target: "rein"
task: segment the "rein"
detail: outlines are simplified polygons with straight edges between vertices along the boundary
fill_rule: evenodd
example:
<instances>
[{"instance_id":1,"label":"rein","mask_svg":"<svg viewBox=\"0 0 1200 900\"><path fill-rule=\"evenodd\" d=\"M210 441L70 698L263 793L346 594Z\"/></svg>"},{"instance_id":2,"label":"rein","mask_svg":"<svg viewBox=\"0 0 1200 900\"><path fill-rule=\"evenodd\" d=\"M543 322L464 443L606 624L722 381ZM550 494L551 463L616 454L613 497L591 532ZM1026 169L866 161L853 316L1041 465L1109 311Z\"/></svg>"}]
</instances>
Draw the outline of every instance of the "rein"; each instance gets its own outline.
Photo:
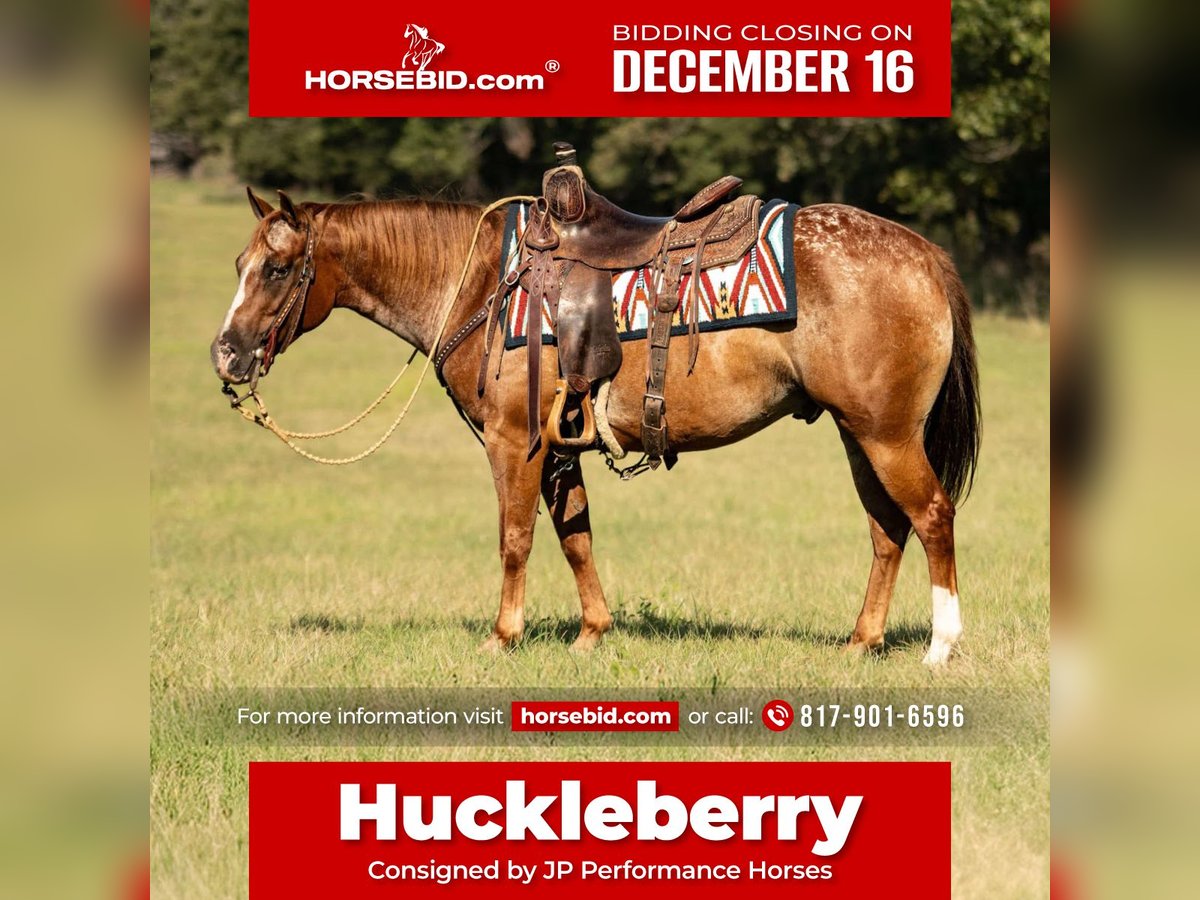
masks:
<instances>
[{"instance_id":1,"label":"rein","mask_svg":"<svg viewBox=\"0 0 1200 900\"><path fill-rule=\"evenodd\" d=\"M359 414L341 426L321 432L294 432L281 427L270 415L264 398L257 390L258 378L267 373L275 356L280 353L294 340L311 285L315 278L314 254L316 241L311 220L308 225L305 256L298 282L293 292L272 323L265 345L254 353L260 364L255 367L246 393L240 396L228 382L223 384L222 393L230 398L230 406L248 421L267 429L297 454L313 462L325 465L340 466L359 462L376 452L395 432L411 407L434 359L449 321L466 281L484 221L494 211L512 202L532 201L537 198L526 196L505 197L487 206L479 215L458 282L443 316L419 377L402 409L382 435L371 445L359 453L348 457L334 458L319 456L299 446L296 441L321 439L341 434L360 423L382 403L409 369L420 350L415 349L399 372L381 394ZM282 344L278 343L278 333L299 301L300 311Z\"/></svg>"}]
</instances>

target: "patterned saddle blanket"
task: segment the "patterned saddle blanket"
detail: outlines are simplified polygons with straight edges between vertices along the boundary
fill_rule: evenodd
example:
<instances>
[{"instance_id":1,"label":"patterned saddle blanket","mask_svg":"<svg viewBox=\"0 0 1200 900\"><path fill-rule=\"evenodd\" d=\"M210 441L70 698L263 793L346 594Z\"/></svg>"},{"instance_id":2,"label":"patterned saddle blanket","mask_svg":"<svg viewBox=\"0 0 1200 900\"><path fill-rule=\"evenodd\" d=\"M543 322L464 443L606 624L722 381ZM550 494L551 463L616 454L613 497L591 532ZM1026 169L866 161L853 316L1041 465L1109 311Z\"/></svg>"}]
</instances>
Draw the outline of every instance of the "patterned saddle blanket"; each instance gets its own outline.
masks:
<instances>
[{"instance_id":1,"label":"patterned saddle blanket","mask_svg":"<svg viewBox=\"0 0 1200 900\"><path fill-rule=\"evenodd\" d=\"M778 199L763 203L759 214L758 239L741 258L726 265L702 269L697 295L699 332L705 332L796 320L796 286L792 239L794 219L799 206ZM612 273L612 304L618 336L622 342L646 339L650 318L647 283L651 274L648 266ZM509 294L501 314L505 324L505 349L526 346L529 294L520 286ZM518 246L528 220L529 204L512 204L508 211L503 243L506 273L518 267ZM691 266L685 266L678 288L680 303L672 320L672 335L686 334L689 312L688 305L692 275ZM550 309L543 303L541 342L555 344Z\"/></svg>"}]
</instances>

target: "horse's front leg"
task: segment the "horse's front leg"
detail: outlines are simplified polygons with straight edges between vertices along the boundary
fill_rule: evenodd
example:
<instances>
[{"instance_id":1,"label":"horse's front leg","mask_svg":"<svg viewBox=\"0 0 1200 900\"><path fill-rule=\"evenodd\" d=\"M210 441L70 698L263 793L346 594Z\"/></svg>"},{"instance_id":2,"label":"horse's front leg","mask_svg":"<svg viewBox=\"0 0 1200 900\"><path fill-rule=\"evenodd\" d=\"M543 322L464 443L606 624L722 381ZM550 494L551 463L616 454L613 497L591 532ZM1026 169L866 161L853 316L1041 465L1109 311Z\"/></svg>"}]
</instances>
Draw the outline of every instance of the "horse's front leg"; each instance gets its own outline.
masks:
<instances>
[{"instance_id":1,"label":"horse's front leg","mask_svg":"<svg viewBox=\"0 0 1200 900\"><path fill-rule=\"evenodd\" d=\"M542 492L564 554L573 571L582 606L582 617L580 634L572 647L577 650L592 650L612 625L612 620L594 564L588 500L584 484L581 462L577 459L568 469L560 469L553 458L545 465L542 483Z\"/></svg>"},{"instance_id":2,"label":"horse's front leg","mask_svg":"<svg viewBox=\"0 0 1200 900\"><path fill-rule=\"evenodd\" d=\"M500 606L493 633L485 642L482 649L496 651L511 646L521 638L524 628L524 604L527 560L531 549L539 499L539 489L545 454L544 450L539 450L532 459L527 459L527 446L524 432L508 434L502 429L487 438L486 446L499 501L500 552L503 572L503 579Z\"/></svg>"}]
</instances>

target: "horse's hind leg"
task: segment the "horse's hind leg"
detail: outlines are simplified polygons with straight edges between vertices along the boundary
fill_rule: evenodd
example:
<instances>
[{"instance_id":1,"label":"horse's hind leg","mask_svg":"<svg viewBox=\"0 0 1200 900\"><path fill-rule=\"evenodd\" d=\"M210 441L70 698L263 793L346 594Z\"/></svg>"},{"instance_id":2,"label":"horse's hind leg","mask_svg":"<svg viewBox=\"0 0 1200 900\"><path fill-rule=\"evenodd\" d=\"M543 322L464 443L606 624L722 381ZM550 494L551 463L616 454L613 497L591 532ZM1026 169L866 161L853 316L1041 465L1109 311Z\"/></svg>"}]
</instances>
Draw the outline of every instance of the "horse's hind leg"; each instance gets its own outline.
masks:
<instances>
[{"instance_id":1,"label":"horse's hind leg","mask_svg":"<svg viewBox=\"0 0 1200 900\"><path fill-rule=\"evenodd\" d=\"M896 442L860 439L862 448L884 488L911 523L927 554L932 590L932 636L930 649L923 660L928 666L941 665L947 661L962 632L957 585L953 525L956 510L927 460L919 427L907 439Z\"/></svg>"},{"instance_id":2,"label":"horse's hind leg","mask_svg":"<svg viewBox=\"0 0 1200 900\"><path fill-rule=\"evenodd\" d=\"M906 541L911 531L911 523L887 493L862 448L850 433L842 429L841 434L850 464L855 485L861 501L867 512L873 546L873 558L866 595L847 649L857 651L880 648L883 644L887 617Z\"/></svg>"},{"instance_id":3,"label":"horse's hind leg","mask_svg":"<svg viewBox=\"0 0 1200 900\"><path fill-rule=\"evenodd\" d=\"M578 650L591 650L611 627L612 620L595 567L592 552L592 539L588 503L580 460L576 459L570 469L558 470L552 457L545 466L542 484L542 492L564 554L573 571L582 605L581 631L573 647Z\"/></svg>"}]
</instances>

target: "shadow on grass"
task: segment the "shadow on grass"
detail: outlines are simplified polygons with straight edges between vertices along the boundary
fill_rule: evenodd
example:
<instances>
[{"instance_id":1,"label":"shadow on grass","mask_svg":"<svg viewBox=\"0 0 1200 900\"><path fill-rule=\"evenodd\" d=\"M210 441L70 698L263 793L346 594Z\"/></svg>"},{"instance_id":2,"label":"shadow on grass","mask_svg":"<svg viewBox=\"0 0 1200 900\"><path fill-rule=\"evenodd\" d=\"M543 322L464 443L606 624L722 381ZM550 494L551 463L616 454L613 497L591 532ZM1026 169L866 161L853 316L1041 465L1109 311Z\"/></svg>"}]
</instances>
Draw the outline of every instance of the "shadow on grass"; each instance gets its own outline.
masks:
<instances>
[{"instance_id":1,"label":"shadow on grass","mask_svg":"<svg viewBox=\"0 0 1200 900\"><path fill-rule=\"evenodd\" d=\"M691 616L681 613L663 611L646 602L635 608L614 611L614 631L640 639L665 641L694 639L718 641L757 640L776 638L810 645L837 648L845 646L850 636L850 630L817 628L810 626L771 626L719 619L705 613ZM578 635L580 624L579 617L550 616L532 620L527 623L523 642L572 643ZM892 652L904 652L927 645L931 628L913 623L903 623L889 629L881 655L885 656ZM479 619L463 618L460 623L465 630L479 633Z\"/></svg>"},{"instance_id":2,"label":"shadow on grass","mask_svg":"<svg viewBox=\"0 0 1200 900\"><path fill-rule=\"evenodd\" d=\"M635 610L618 610L614 615L614 626L626 634L646 639L694 639L717 640L760 639L771 637L794 639L802 637L803 631L793 628L773 628L736 621L720 620L707 613L690 617L680 613L662 611L647 603L643 603Z\"/></svg>"},{"instance_id":3,"label":"shadow on grass","mask_svg":"<svg viewBox=\"0 0 1200 900\"><path fill-rule=\"evenodd\" d=\"M649 640L671 640L694 639L719 640L758 639L769 637L778 637L788 639L802 639L807 634L797 629L776 629L737 623L720 622L707 618L696 620L674 617L640 617L632 618L617 611L614 615L613 632ZM581 623L579 617L541 617L527 622L522 643L572 643L578 637ZM488 632L480 630L481 622L476 618L463 618L459 621L463 630L485 636Z\"/></svg>"},{"instance_id":4,"label":"shadow on grass","mask_svg":"<svg viewBox=\"0 0 1200 900\"><path fill-rule=\"evenodd\" d=\"M773 628L744 623L718 620L708 615L692 617L674 613L665 613L644 605L634 610L613 610L614 632L642 639L667 641L690 639L715 640L752 640L773 637L796 640L805 638L806 632L799 629ZM522 643L572 643L580 632L580 619L576 616L547 616L527 621ZM480 623L477 618L464 618L459 622L466 631L478 632Z\"/></svg>"},{"instance_id":5,"label":"shadow on grass","mask_svg":"<svg viewBox=\"0 0 1200 900\"><path fill-rule=\"evenodd\" d=\"M909 622L896 625L888 628L885 637L884 654L894 651L901 652L916 649L924 650L930 642L932 635L931 626Z\"/></svg>"},{"instance_id":6,"label":"shadow on grass","mask_svg":"<svg viewBox=\"0 0 1200 900\"><path fill-rule=\"evenodd\" d=\"M693 639L720 641L753 640L776 638L817 646L840 648L849 640L849 630L800 627L774 627L717 619L707 613L692 617L680 613L666 612L645 603L634 609L614 611L614 630L639 639L667 641ZM550 616L529 620L522 643L572 643L578 635L580 623L579 617ZM320 613L308 613L294 617L287 627L294 632L318 632L334 634L379 630L367 625L362 617L346 618ZM888 629L885 644L879 655L886 656L894 652L906 652L927 646L931 636L930 626L913 623L901 623ZM482 637L487 633L485 622L477 617L463 617L458 623L462 629ZM382 628L387 632L420 629L425 622L396 621ZM444 627L439 623L433 623L433 627Z\"/></svg>"},{"instance_id":7,"label":"shadow on grass","mask_svg":"<svg viewBox=\"0 0 1200 900\"><path fill-rule=\"evenodd\" d=\"M882 648L872 651L876 656L885 657L893 653L902 653L925 648L931 639L931 626L912 623L903 623L895 626L889 626L885 634L885 642ZM851 635L846 631L835 631L807 628L801 630L798 636L801 641L811 644L838 647L846 646Z\"/></svg>"},{"instance_id":8,"label":"shadow on grass","mask_svg":"<svg viewBox=\"0 0 1200 900\"><path fill-rule=\"evenodd\" d=\"M361 617L352 619L347 619L320 613L314 614L303 614L293 618L289 624L289 630L295 632L314 631L328 633L342 633L363 631L365 627L364 621Z\"/></svg>"}]
</instances>

